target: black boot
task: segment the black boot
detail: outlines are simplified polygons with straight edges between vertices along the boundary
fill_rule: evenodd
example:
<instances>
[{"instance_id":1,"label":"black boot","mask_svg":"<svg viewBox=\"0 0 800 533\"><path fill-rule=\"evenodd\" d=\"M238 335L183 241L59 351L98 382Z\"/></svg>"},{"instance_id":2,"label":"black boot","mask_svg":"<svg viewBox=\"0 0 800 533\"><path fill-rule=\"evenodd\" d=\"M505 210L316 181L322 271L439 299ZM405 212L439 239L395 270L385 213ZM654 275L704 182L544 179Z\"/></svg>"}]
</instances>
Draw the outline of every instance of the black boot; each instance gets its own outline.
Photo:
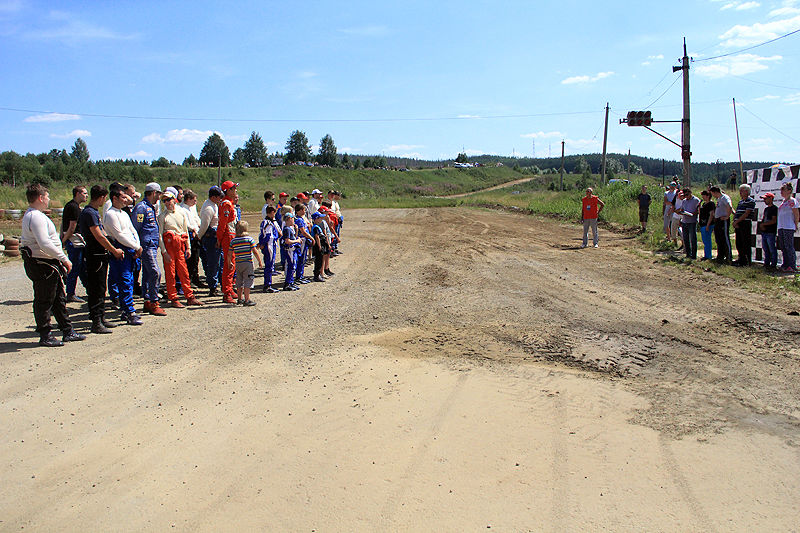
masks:
<instances>
[{"instance_id":1,"label":"black boot","mask_svg":"<svg viewBox=\"0 0 800 533\"><path fill-rule=\"evenodd\" d=\"M112 333L111 329L107 328L103 323L103 318L96 318L98 319L93 319L93 323L91 329L90 328L91 333L98 334L108 334Z\"/></svg>"},{"instance_id":2,"label":"black boot","mask_svg":"<svg viewBox=\"0 0 800 533\"><path fill-rule=\"evenodd\" d=\"M51 333L45 335L41 335L39 343L40 346L49 347L58 347L63 346L63 342L54 337Z\"/></svg>"}]
</instances>

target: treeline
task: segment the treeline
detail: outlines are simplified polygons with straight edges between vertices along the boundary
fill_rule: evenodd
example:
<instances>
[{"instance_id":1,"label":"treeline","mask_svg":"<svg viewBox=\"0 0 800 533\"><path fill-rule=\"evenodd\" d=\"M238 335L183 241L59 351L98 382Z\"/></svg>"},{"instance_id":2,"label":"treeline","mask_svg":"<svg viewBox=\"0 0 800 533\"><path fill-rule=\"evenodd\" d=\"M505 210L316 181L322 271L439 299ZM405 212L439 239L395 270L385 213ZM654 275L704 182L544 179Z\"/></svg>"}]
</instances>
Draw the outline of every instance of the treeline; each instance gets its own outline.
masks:
<instances>
[{"instance_id":1,"label":"treeline","mask_svg":"<svg viewBox=\"0 0 800 533\"><path fill-rule=\"evenodd\" d=\"M644 174L656 177L662 177L662 171L668 181L673 176L682 176L683 166L682 161L671 161L635 155L612 153L607 155L607 177L612 178L624 178L628 172L627 167L629 162L631 175ZM542 173L551 173L561 171L561 157L541 158L515 158L490 155L470 156L469 161L473 163L477 162L486 165L494 165L501 163L507 166L538 169ZM732 171L739 175L739 162L723 162L715 163L697 162L692 164L692 181L696 183L719 182L727 182ZM566 173L581 174L587 169L594 174L600 174L602 163L602 153L564 156L564 168ZM743 162L743 171L769 167L772 162Z\"/></svg>"}]
</instances>

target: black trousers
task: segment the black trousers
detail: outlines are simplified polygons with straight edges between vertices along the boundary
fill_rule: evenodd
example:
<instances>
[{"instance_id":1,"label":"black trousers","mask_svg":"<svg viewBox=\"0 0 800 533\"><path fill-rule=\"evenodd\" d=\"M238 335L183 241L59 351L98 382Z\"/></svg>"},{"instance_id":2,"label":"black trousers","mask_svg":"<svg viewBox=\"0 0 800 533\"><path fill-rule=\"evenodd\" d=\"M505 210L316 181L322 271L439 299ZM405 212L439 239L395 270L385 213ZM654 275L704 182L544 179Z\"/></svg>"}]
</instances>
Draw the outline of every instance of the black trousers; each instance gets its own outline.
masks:
<instances>
[{"instance_id":1,"label":"black trousers","mask_svg":"<svg viewBox=\"0 0 800 533\"><path fill-rule=\"evenodd\" d=\"M313 251L314 266L313 273L314 277L317 278L321 276L322 274L323 259L324 259L321 249L316 244L312 247Z\"/></svg>"},{"instance_id":2,"label":"black trousers","mask_svg":"<svg viewBox=\"0 0 800 533\"><path fill-rule=\"evenodd\" d=\"M94 323L104 317L104 307L108 266L108 256L107 252L95 253L84 251L84 258L86 270L87 285L86 283L87 299L90 317Z\"/></svg>"},{"instance_id":3,"label":"black trousers","mask_svg":"<svg viewBox=\"0 0 800 533\"><path fill-rule=\"evenodd\" d=\"M746 266L751 264L752 251L751 244L752 230L750 221L741 221L735 229L735 239L738 256L737 262L741 265Z\"/></svg>"},{"instance_id":4,"label":"black trousers","mask_svg":"<svg viewBox=\"0 0 800 533\"><path fill-rule=\"evenodd\" d=\"M199 269L200 251L201 247L199 238L194 237L190 239L190 256L187 260L187 266L190 279L194 282L199 281Z\"/></svg>"},{"instance_id":5,"label":"black trousers","mask_svg":"<svg viewBox=\"0 0 800 533\"><path fill-rule=\"evenodd\" d=\"M24 257L24 266L27 277L32 281L34 290L33 311L36 324L36 330L42 338L49 336L51 329L51 314L56 320L61 331L66 334L72 331L72 326L66 306L66 298L64 277L62 277L62 266L57 260L43 259ZM79 268L81 265L74 265L73 268Z\"/></svg>"},{"instance_id":6,"label":"black trousers","mask_svg":"<svg viewBox=\"0 0 800 533\"><path fill-rule=\"evenodd\" d=\"M729 234L729 220L725 219L717 219L714 223L714 235L717 248L717 255L716 260L722 262L730 262L732 258L731 251L729 247Z\"/></svg>"}]
</instances>

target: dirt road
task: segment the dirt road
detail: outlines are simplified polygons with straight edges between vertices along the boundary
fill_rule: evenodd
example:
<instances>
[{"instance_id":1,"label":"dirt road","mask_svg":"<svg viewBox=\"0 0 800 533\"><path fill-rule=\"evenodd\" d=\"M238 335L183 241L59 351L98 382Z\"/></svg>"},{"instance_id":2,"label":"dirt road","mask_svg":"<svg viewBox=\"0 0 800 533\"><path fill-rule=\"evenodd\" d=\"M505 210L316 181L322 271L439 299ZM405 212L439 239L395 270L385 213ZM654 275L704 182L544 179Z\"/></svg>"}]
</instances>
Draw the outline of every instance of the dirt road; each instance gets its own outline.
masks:
<instances>
[{"instance_id":1,"label":"dirt road","mask_svg":"<svg viewBox=\"0 0 800 533\"><path fill-rule=\"evenodd\" d=\"M492 191L520 184L525 183L534 179L534 177L527 177L503 183L483 189L476 191L461 193L438 197L439 198L460 198L479 193Z\"/></svg>"},{"instance_id":2,"label":"dirt road","mask_svg":"<svg viewBox=\"0 0 800 533\"><path fill-rule=\"evenodd\" d=\"M578 249L579 227L512 214L467 209L349 211L342 256L333 261L336 277L296 293L256 294L256 308L229 308L216 301L202 309L169 310L169 315L58 349L35 348L29 284L18 263L0 266L0 353L0 530L39 530L500 531L796 531L800 480L800 317L786 315L800 306L795 296L769 298L743 291L717 276L688 273L626 250L634 241L602 231L600 249ZM71 305L81 326L87 325L85 307Z\"/></svg>"}]
</instances>

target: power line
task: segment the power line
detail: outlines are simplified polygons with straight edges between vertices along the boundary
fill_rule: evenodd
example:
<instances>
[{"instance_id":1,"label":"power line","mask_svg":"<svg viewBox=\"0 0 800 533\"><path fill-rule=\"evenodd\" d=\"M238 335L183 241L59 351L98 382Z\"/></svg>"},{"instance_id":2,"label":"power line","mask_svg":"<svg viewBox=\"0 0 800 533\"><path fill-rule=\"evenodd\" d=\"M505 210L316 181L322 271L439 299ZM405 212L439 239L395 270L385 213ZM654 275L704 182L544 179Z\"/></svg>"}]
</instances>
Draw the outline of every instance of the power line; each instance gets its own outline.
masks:
<instances>
[{"instance_id":1,"label":"power line","mask_svg":"<svg viewBox=\"0 0 800 533\"><path fill-rule=\"evenodd\" d=\"M800 140L794 138L783 132L779 130L762 119L755 114L746 107L740 105L740 108L742 108L761 122L783 136L799 144L800 144Z\"/></svg>"},{"instance_id":2,"label":"power line","mask_svg":"<svg viewBox=\"0 0 800 533\"><path fill-rule=\"evenodd\" d=\"M750 50L757 48L776 41L784 38L794 34L800 32L800 28L795 30L770 40L748 47L735 51L707 58L692 60L694 62L702 62L729 56L734 55Z\"/></svg>"},{"instance_id":3,"label":"power line","mask_svg":"<svg viewBox=\"0 0 800 533\"><path fill-rule=\"evenodd\" d=\"M643 109L647 109L651 107L651 106L659 101L662 97L666 95L669 90L674 86L677 81L681 79L681 76L676 76L672 84L658 97L652 102L648 105L643 108Z\"/></svg>"},{"instance_id":4,"label":"power line","mask_svg":"<svg viewBox=\"0 0 800 533\"><path fill-rule=\"evenodd\" d=\"M761 85L792 90L800 90L800 88L796 87L791 87L780 85L764 82L758 81L743 77L731 74L728 75L742 80Z\"/></svg>"},{"instance_id":5,"label":"power line","mask_svg":"<svg viewBox=\"0 0 800 533\"><path fill-rule=\"evenodd\" d=\"M26 113L75 115L83 117L120 119L135 120L160 120L222 122L260 123L280 123L301 122L324 123L332 122L347 123L394 122L429 121L475 120L524 118L595 114L599 111L581 111L523 114L476 116L435 117L408 117L353 119L271 119L267 118L261 119L254 119L207 117L179 117L124 115L53 111L0 107L0 111L21 112Z\"/></svg>"}]
</instances>

